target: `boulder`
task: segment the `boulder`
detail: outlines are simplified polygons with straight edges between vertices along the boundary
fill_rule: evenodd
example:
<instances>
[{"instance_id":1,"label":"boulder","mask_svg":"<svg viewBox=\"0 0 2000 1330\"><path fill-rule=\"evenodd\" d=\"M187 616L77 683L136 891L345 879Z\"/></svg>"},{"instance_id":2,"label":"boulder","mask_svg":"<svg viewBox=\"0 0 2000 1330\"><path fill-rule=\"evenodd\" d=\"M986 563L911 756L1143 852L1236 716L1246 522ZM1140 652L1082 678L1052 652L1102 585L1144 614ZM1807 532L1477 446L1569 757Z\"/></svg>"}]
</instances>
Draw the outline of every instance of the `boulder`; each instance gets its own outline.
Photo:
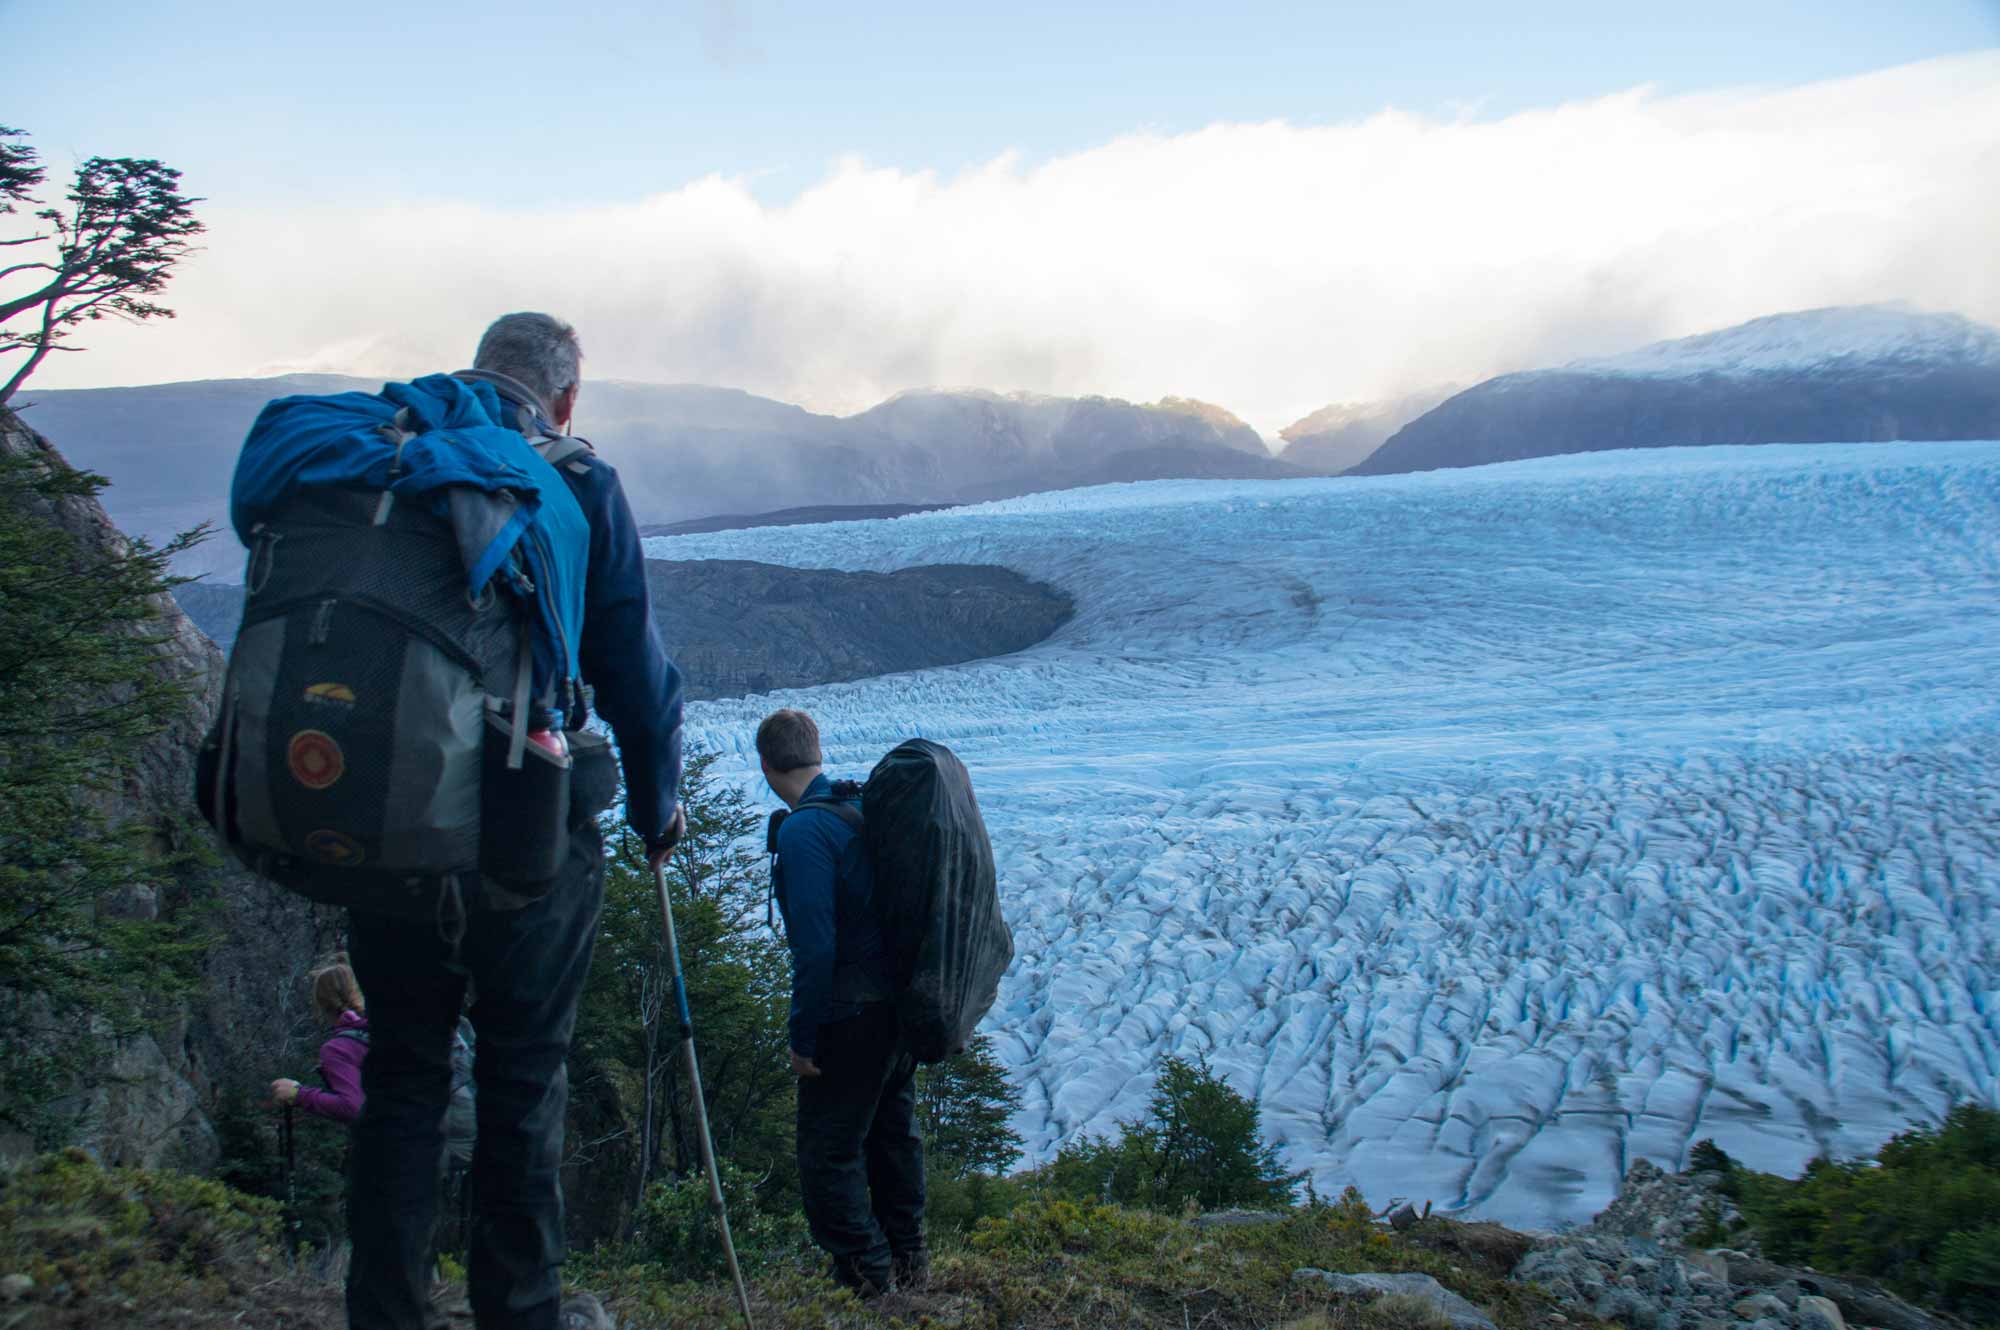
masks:
<instances>
[{"instance_id":1,"label":"boulder","mask_svg":"<svg viewBox=\"0 0 2000 1330\"><path fill-rule=\"evenodd\" d=\"M1390 1295L1402 1295L1417 1298L1429 1304L1449 1321L1454 1330L1498 1330L1494 1322L1470 1302L1442 1286L1432 1276L1410 1273L1391 1274L1379 1273L1344 1274L1303 1267L1294 1272L1293 1279L1322 1283L1341 1296L1367 1300Z\"/></svg>"}]
</instances>

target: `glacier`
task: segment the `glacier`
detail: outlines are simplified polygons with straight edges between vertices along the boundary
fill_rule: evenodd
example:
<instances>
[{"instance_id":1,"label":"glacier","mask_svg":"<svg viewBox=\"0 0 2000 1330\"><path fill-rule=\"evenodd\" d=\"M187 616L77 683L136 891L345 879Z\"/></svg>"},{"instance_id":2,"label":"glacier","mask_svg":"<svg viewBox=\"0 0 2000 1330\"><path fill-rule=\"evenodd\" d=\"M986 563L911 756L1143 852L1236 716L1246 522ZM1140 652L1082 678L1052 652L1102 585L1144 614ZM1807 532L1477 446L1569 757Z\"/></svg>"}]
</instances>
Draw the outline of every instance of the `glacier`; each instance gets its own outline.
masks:
<instances>
[{"instance_id":1,"label":"glacier","mask_svg":"<svg viewBox=\"0 0 2000 1330\"><path fill-rule=\"evenodd\" d=\"M1001 563L1070 592L1076 618L1029 651L962 666L689 707L689 734L760 798L752 731L775 705L804 706L821 722L831 768L858 775L902 736L946 741L971 765L994 841L1018 956L986 1026L1026 1098L1016 1122L1034 1159L1142 1112L1161 1056L1198 1053L1262 1107L1266 1131L1315 1182L1550 1230L1589 1218L1640 1156L1673 1167L1705 1136L1759 1168L1794 1171L1816 1154L1855 1155L1963 1100L2000 1100L2000 442L1686 449L1586 454L1427 474L1280 482L1154 482L1051 494L892 520L651 540L649 554L882 570L930 562Z\"/></svg>"}]
</instances>

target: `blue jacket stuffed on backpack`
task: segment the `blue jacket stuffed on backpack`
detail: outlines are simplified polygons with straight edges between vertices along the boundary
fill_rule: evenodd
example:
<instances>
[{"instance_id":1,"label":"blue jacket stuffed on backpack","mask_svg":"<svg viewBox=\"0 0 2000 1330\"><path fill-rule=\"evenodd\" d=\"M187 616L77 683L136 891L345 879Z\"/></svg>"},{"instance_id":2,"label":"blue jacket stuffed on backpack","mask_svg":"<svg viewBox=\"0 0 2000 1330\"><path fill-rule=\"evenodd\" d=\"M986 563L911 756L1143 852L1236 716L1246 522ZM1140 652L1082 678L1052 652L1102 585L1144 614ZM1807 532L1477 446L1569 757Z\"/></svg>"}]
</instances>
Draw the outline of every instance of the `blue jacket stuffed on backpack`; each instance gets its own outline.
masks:
<instances>
[{"instance_id":1,"label":"blue jacket stuffed on backpack","mask_svg":"<svg viewBox=\"0 0 2000 1330\"><path fill-rule=\"evenodd\" d=\"M247 547L256 526L298 493L317 488L388 488L400 501L425 502L445 517L446 493L454 488L513 496L511 514L464 553L470 595L518 561L533 583L540 623L534 644L534 690L539 698L578 675L595 689L595 708L614 730L626 779L628 823L648 842L658 839L673 820L681 771L682 683L654 630L638 532L615 471L591 454L579 455L580 473L568 482L534 452L494 384L435 373L406 384L388 383L380 396L358 393L280 398L268 404L254 423L239 459L230 497L232 525ZM416 436L398 447L382 430L401 409ZM580 704L567 719L582 722Z\"/></svg>"}]
</instances>

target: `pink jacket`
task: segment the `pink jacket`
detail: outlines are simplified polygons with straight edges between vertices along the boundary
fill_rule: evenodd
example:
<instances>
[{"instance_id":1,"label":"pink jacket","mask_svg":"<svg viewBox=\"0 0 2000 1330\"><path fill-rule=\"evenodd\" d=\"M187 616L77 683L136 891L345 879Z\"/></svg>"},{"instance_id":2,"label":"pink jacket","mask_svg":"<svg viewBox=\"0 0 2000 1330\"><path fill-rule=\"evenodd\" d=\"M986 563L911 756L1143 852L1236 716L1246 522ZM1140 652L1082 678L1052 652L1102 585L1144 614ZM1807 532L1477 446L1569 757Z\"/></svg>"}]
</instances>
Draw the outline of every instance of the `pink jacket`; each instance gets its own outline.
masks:
<instances>
[{"instance_id":1,"label":"pink jacket","mask_svg":"<svg viewBox=\"0 0 2000 1330\"><path fill-rule=\"evenodd\" d=\"M324 1042L320 1051L320 1068L326 1089L301 1085L297 1098L298 1106L310 1113L344 1123L352 1123L358 1119L364 1102L361 1073L368 1046L365 1041L341 1032L353 1031L366 1036L368 1024L365 1016L350 1010L342 1013L335 1023L335 1034Z\"/></svg>"}]
</instances>

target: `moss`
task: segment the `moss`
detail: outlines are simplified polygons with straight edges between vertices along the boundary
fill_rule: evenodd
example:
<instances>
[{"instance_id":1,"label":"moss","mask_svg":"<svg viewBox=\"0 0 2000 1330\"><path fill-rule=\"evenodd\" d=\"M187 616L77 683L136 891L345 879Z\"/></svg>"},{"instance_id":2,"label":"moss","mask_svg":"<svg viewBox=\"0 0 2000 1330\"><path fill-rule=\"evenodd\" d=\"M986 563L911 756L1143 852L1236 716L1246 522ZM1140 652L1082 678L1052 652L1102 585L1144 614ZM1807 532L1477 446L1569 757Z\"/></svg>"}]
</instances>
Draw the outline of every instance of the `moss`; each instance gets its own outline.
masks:
<instances>
[{"instance_id":1,"label":"moss","mask_svg":"<svg viewBox=\"0 0 2000 1330\"><path fill-rule=\"evenodd\" d=\"M229 1299L278 1266L278 1207L267 1200L245 1196L218 1182L178 1173L103 1168L78 1149L42 1157L0 1180L0 1268L34 1279L36 1299L59 1307L96 1306L129 1310L150 1302Z\"/></svg>"}]
</instances>

